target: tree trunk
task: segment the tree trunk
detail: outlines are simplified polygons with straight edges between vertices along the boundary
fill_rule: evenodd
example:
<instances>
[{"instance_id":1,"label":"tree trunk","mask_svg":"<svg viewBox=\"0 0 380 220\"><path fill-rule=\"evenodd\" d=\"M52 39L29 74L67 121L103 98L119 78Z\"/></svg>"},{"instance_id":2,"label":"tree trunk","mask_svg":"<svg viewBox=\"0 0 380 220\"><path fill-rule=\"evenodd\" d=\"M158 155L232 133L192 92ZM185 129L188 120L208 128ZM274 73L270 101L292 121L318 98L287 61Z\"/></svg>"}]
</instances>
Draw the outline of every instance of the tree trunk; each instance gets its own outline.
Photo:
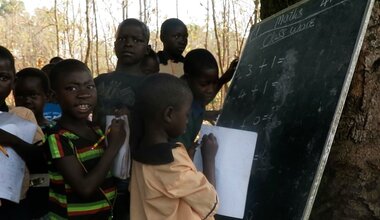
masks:
<instances>
[{"instance_id":1,"label":"tree trunk","mask_svg":"<svg viewBox=\"0 0 380 220\"><path fill-rule=\"evenodd\" d=\"M216 18L215 5L215 0L211 0L212 14L213 21L214 25L214 31L216 40L217 52L218 59L220 70L222 70L222 66L223 64L222 59L222 55L221 44L219 38L217 22ZM220 101L220 106L222 106L222 99L224 98L221 98ZM221 93L221 97L223 97L222 95Z\"/></svg>"},{"instance_id":2,"label":"tree trunk","mask_svg":"<svg viewBox=\"0 0 380 220\"><path fill-rule=\"evenodd\" d=\"M57 0L54 0L54 14L55 22L56 38L56 42L57 56L61 55L60 54L60 48L59 43L60 45L59 38L59 25L57 9Z\"/></svg>"},{"instance_id":3,"label":"tree trunk","mask_svg":"<svg viewBox=\"0 0 380 220\"><path fill-rule=\"evenodd\" d=\"M85 58L84 62L87 66L89 59L91 47L91 39L90 26L89 9L90 5L89 1L91 0L86 0L86 12L85 10L86 18L86 25L87 41L87 46Z\"/></svg>"},{"instance_id":4,"label":"tree trunk","mask_svg":"<svg viewBox=\"0 0 380 220\"><path fill-rule=\"evenodd\" d=\"M176 17L179 18L179 11L178 13L179 5L178 0L176 0Z\"/></svg>"},{"instance_id":5,"label":"tree trunk","mask_svg":"<svg viewBox=\"0 0 380 220\"><path fill-rule=\"evenodd\" d=\"M221 46L219 38L217 22L216 18L215 5L215 0L211 0L212 14L213 21L214 27L214 31L216 40L217 48L217 52L219 64L220 67L222 64L222 57Z\"/></svg>"},{"instance_id":6,"label":"tree trunk","mask_svg":"<svg viewBox=\"0 0 380 220\"><path fill-rule=\"evenodd\" d=\"M286 8L291 5L292 5L297 2L298 2L302 0L289 0L283 1L285 0L260 0L261 7L260 12L260 17L262 20L276 13L281 10Z\"/></svg>"},{"instance_id":7,"label":"tree trunk","mask_svg":"<svg viewBox=\"0 0 380 220\"><path fill-rule=\"evenodd\" d=\"M254 0L255 10L254 24L256 24L258 21L259 16L260 18L260 12L259 8L260 0Z\"/></svg>"},{"instance_id":8,"label":"tree trunk","mask_svg":"<svg viewBox=\"0 0 380 220\"><path fill-rule=\"evenodd\" d=\"M206 17L206 30L205 39L205 43L204 45L205 49L208 49L208 43L209 27L209 0L207 0L207 4L206 8L207 12Z\"/></svg>"},{"instance_id":9,"label":"tree trunk","mask_svg":"<svg viewBox=\"0 0 380 220\"><path fill-rule=\"evenodd\" d=\"M142 21L142 9L143 11L142 6L142 0L139 0L139 20Z\"/></svg>"},{"instance_id":10,"label":"tree trunk","mask_svg":"<svg viewBox=\"0 0 380 220\"><path fill-rule=\"evenodd\" d=\"M94 19L95 33L95 58L96 71L94 75L96 76L99 75L99 44L98 29L97 16L97 12L96 7L95 0L92 0L93 10Z\"/></svg>"},{"instance_id":11,"label":"tree trunk","mask_svg":"<svg viewBox=\"0 0 380 220\"><path fill-rule=\"evenodd\" d=\"M156 25L155 38L154 49L157 50L157 45L159 37L159 27L160 29L159 22L159 5L158 0L155 1L156 6L155 10L156 14Z\"/></svg>"},{"instance_id":12,"label":"tree trunk","mask_svg":"<svg viewBox=\"0 0 380 220\"><path fill-rule=\"evenodd\" d=\"M346 219L365 220L380 219L380 208L379 204L380 196L380 91L380 1L376 0L371 18L353 78L350 89L330 154L312 212L311 219Z\"/></svg>"},{"instance_id":13,"label":"tree trunk","mask_svg":"<svg viewBox=\"0 0 380 220\"><path fill-rule=\"evenodd\" d=\"M233 15L234 29L235 38L236 46L235 56L236 56L241 53L239 52L238 54L239 45L240 45L239 41L240 37L239 36L239 32L237 24L236 12L235 7L236 1L233 1L232 4ZM257 10L256 7L255 10Z\"/></svg>"}]
</instances>

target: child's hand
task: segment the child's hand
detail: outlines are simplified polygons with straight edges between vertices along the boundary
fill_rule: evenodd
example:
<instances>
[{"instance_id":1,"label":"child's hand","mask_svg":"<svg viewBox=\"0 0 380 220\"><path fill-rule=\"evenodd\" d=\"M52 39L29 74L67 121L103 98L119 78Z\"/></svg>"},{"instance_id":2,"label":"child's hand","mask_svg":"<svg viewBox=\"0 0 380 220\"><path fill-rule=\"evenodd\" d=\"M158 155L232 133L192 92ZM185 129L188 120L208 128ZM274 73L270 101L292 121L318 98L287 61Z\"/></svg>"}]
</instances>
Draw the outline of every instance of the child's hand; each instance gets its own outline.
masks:
<instances>
[{"instance_id":1,"label":"child's hand","mask_svg":"<svg viewBox=\"0 0 380 220\"><path fill-rule=\"evenodd\" d=\"M126 138L126 132L124 128L124 124L125 124L124 120L114 118L112 121L110 127L109 125L110 132L108 135L108 141L109 147L115 147L118 149L121 147L124 142Z\"/></svg>"},{"instance_id":2,"label":"child's hand","mask_svg":"<svg viewBox=\"0 0 380 220\"><path fill-rule=\"evenodd\" d=\"M237 58L233 60L232 60L229 66L229 67L223 75L225 78L225 79L227 82L231 80L235 71L239 60Z\"/></svg>"},{"instance_id":3,"label":"child's hand","mask_svg":"<svg viewBox=\"0 0 380 220\"><path fill-rule=\"evenodd\" d=\"M218 149L218 145L216 137L211 133L207 135L205 135L202 137L201 146L201 152L203 160L208 160L206 161L214 160Z\"/></svg>"},{"instance_id":4,"label":"child's hand","mask_svg":"<svg viewBox=\"0 0 380 220\"><path fill-rule=\"evenodd\" d=\"M210 183L215 187L216 186L215 169L215 157L218 149L218 145L217 141L215 137L211 132L209 135L204 135L202 138L201 146L201 150L203 165L203 172L207 178Z\"/></svg>"}]
</instances>

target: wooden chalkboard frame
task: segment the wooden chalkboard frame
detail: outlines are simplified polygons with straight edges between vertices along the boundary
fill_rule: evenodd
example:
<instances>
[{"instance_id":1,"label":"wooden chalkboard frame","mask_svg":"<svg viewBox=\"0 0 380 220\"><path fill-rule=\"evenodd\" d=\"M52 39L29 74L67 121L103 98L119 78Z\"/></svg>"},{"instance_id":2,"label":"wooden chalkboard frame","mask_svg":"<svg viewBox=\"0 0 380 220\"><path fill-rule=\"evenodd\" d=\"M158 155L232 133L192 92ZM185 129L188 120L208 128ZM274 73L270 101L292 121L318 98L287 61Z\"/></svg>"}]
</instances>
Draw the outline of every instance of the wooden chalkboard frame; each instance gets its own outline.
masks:
<instances>
[{"instance_id":1,"label":"wooden chalkboard frame","mask_svg":"<svg viewBox=\"0 0 380 220\"><path fill-rule=\"evenodd\" d=\"M302 219L305 220L309 219L312 209L318 190L329 155L334 138L344 106L345 102L356 66L364 39L366 31L369 21L374 3L374 0L370 0L367 5L364 15L365 16L362 23L359 31L357 40L353 54L349 65L348 72L346 76L340 97L333 118L330 128L327 140L323 149L321 157L312 185L308 198L307 203L302 216Z\"/></svg>"},{"instance_id":2,"label":"wooden chalkboard frame","mask_svg":"<svg viewBox=\"0 0 380 220\"><path fill-rule=\"evenodd\" d=\"M374 0L367 0L363 7L365 9L362 17L361 18L360 27L357 36L353 52L351 56L347 56L349 63L340 93L335 109L331 109L334 113L330 124L326 138L323 145L321 145L322 152L313 177L311 186L308 190L306 203L304 203L303 210L299 209L302 213L302 219L308 219L310 215L317 192L327 161L329 154L343 109L350 85L354 72L364 38L366 29L368 25L374 3ZM307 2L310 2L314 0L304 0L290 7L267 18L259 23L264 23L269 20L273 19L294 9ZM251 38L255 38L260 29L260 25L258 28L251 28L251 33L246 43L247 45ZM227 95L231 92L233 86L231 86ZM237 75L235 75L232 82L236 80ZM332 2L332 0L324 0L327 2ZM246 46L245 44L244 50L246 50ZM224 111L222 109L222 116ZM219 122L216 124L220 125ZM244 54L244 51L241 53Z\"/></svg>"}]
</instances>

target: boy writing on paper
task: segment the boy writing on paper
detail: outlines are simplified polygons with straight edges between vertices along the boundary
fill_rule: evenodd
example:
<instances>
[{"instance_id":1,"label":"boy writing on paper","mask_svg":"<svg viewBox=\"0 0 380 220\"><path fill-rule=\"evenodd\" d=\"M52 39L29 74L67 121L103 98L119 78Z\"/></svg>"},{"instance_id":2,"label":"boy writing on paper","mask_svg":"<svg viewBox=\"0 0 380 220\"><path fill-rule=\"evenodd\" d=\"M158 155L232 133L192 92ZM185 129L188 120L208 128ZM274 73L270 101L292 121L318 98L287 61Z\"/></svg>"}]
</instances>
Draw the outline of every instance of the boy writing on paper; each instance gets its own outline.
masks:
<instances>
[{"instance_id":1,"label":"boy writing on paper","mask_svg":"<svg viewBox=\"0 0 380 220\"><path fill-rule=\"evenodd\" d=\"M134 150L130 190L131 190L131 220L146 220L150 219L161 220L196 219L212 219L218 206L218 198L214 187L215 183L215 165L214 160L217 150L217 145L202 148L202 154L205 174L198 172L187 153L183 143L172 143L168 140L177 137L185 132L189 112L192 101L192 94L185 82L169 74L154 74L145 79L137 92L136 109L143 125L142 136Z\"/></svg>"}]
</instances>

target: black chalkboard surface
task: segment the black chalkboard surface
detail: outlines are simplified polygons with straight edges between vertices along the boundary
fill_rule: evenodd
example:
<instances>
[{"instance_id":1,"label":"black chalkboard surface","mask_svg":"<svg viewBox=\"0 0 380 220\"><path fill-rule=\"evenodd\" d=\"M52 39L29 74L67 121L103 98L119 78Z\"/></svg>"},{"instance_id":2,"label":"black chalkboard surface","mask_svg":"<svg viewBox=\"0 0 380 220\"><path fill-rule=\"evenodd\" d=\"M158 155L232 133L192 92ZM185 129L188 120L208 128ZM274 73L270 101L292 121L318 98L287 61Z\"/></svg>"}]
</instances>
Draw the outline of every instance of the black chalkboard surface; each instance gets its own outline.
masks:
<instances>
[{"instance_id":1,"label":"black chalkboard surface","mask_svg":"<svg viewBox=\"0 0 380 220\"><path fill-rule=\"evenodd\" d=\"M244 49L217 125L227 127L258 132L258 138L248 191L245 215L244 219L265 220L290 219L307 219L309 215L324 168L349 87L374 0L311 0L299 3L253 26Z\"/></svg>"}]
</instances>

